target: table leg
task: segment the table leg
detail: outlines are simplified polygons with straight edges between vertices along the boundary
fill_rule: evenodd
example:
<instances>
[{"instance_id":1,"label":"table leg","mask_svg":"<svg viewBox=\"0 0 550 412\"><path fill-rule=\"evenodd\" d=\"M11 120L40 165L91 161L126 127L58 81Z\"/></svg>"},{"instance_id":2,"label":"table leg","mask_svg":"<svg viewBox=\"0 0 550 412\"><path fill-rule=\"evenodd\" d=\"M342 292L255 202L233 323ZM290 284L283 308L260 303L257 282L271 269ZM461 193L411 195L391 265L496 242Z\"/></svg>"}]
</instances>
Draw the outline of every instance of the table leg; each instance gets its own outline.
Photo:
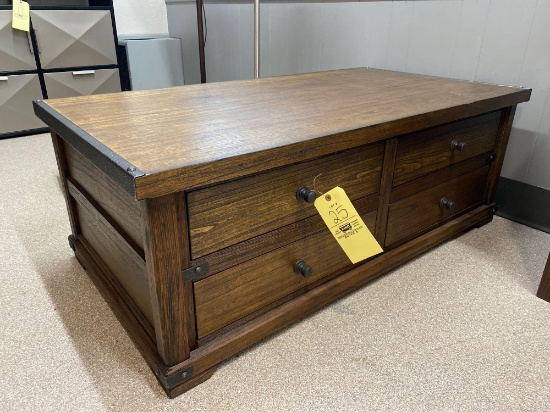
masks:
<instances>
[{"instance_id":1,"label":"table leg","mask_svg":"<svg viewBox=\"0 0 550 412\"><path fill-rule=\"evenodd\" d=\"M544 269L542 277L537 294L538 297L549 302L550 302L550 253Z\"/></svg>"}]
</instances>

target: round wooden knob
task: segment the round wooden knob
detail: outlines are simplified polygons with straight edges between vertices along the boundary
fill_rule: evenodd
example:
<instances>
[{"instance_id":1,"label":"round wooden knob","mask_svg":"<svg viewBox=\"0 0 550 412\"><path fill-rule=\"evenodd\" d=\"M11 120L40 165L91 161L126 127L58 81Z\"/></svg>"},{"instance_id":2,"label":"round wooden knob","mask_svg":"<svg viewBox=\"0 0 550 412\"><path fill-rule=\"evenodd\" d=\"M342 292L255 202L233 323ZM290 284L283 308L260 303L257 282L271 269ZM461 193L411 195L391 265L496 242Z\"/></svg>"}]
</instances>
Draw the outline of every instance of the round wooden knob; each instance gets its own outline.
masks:
<instances>
[{"instance_id":1,"label":"round wooden knob","mask_svg":"<svg viewBox=\"0 0 550 412\"><path fill-rule=\"evenodd\" d=\"M443 197L440 201L440 207L442 208L449 209L449 210L454 208L456 203Z\"/></svg>"},{"instance_id":2,"label":"round wooden knob","mask_svg":"<svg viewBox=\"0 0 550 412\"><path fill-rule=\"evenodd\" d=\"M295 263L294 267L294 271L299 274L300 274L306 278L310 277L313 273L313 269L304 261L300 259Z\"/></svg>"},{"instance_id":3,"label":"round wooden knob","mask_svg":"<svg viewBox=\"0 0 550 412\"><path fill-rule=\"evenodd\" d=\"M303 200L309 203L314 203L317 197L317 192L314 190L309 189L307 186L301 186L297 189L296 194L296 198L300 200Z\"/></svg>"},{"instance_id":4,"label":"round wooden knob","mask_svg":"<svg viewBox=\"0 0 550 412\"><path fill-rule=\"evenodd\" d=\"M466 143L464 142L458 142L457 140L453 140L451 143L450 148L451 151L456 151L461 152L465 151L466 147Z\"/></svg>"}]
</instances>

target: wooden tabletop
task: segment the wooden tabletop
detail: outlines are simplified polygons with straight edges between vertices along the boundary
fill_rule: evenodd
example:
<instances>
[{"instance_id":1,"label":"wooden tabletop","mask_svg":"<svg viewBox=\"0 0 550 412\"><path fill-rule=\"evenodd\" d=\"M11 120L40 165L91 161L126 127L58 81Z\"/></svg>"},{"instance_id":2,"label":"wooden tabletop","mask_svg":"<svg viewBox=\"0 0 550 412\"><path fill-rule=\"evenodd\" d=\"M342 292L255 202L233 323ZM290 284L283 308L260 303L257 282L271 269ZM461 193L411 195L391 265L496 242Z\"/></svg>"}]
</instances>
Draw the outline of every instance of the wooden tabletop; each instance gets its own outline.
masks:
<instances>
[{"instance_id":1,"label":"wooden tabletop","mask_svg":"<svg viewBox=\"0 0 550 412\"><path fill-rule=\"evenodd\" d=\"M363 68L241 81L227 82L162 89L49 100L35 104L35 111L50 127L73 145L80 139L115 163L123 164L132 181L130 190L137 199L157 196L179 190L194 188L237 177L246 172L252 173L315 157L338 150L380 140L392 135L404 133L517 104L529 100L530 89L497 86L435 77Z\"/></svg>"}]
</instances>

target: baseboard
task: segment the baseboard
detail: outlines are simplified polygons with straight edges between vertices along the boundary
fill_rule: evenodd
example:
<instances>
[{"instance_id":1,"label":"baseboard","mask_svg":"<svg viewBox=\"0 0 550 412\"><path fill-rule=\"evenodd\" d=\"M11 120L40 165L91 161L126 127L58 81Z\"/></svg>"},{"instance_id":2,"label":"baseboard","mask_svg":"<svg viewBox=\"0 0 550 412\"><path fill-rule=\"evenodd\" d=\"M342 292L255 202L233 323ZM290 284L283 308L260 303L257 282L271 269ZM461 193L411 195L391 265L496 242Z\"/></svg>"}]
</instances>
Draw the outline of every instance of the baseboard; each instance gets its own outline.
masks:
<instances>
[{"instance_id":1,"label":"baseboard","mask_svg":"<svg viewBox=\"0 0 550 412\"><path fill-rule=\"evenodd\" d=\"M548 233L550 233L550 190L545 189L507 178L501 177L497 186L496 199L498 206L497 215Z\"/></svg>"}]
</instances>

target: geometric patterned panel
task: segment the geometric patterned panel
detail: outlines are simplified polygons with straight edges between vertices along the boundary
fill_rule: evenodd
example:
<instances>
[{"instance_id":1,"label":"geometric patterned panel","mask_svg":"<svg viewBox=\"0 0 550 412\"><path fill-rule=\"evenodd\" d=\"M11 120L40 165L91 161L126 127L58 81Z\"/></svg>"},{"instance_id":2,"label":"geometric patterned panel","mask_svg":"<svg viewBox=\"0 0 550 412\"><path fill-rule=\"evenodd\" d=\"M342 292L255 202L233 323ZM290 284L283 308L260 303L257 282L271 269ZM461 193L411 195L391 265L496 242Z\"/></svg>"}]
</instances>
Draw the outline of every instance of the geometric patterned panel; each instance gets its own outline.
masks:
<instances>
[{"instance_id":1,"label":"geometric patterned panel","mask_svg":"<svg viewBox=\"0 0 550 412\"><path fill-rule=\"evenodd\" d=\"M13 132L45 127L45 124L34 115L32 100L42 99L42 94L39 81L37 74L22 75L8 76L8 81L0 81L0 133Z\"/></svg>"},{"instance_id":2,"label":"geometric patterned panel","mask_svg":"<svg viewBox=\"0 0 550 412\"><path fill-rule=\"evenodd\" d=\"M12 19L12 10L0 10L0 70L5 72L21 70L36 70L35 56L31 53L31 48L26 32L16 30L11 27Z\"/></svg>"},{"instance_id":3,"label":"geometric patterned panel","mask_svg":"<svg viewBox=\"0 0 550 412\"><path fill-rule=\"evenodd\" d=\"M119 73L117 69L107 69L103 70L96 70L91 74L73 75L73 72L65 72L49 73L45 74L46 87L49 99L56 98L79 96L117 92L121 92Z\"/></svg>"},{"instance_id":4,"label":"geometric patterned panel","mask_svg":"<svg viewBox=\"0 0 550 412\"><path fill-rule=\"evenodd\" d=\"M117 63L110 11L106 10L35 10L31 12L32 23L37 37L41 64L44 69L115 64Z\"/></svg>"}]
</instances>

